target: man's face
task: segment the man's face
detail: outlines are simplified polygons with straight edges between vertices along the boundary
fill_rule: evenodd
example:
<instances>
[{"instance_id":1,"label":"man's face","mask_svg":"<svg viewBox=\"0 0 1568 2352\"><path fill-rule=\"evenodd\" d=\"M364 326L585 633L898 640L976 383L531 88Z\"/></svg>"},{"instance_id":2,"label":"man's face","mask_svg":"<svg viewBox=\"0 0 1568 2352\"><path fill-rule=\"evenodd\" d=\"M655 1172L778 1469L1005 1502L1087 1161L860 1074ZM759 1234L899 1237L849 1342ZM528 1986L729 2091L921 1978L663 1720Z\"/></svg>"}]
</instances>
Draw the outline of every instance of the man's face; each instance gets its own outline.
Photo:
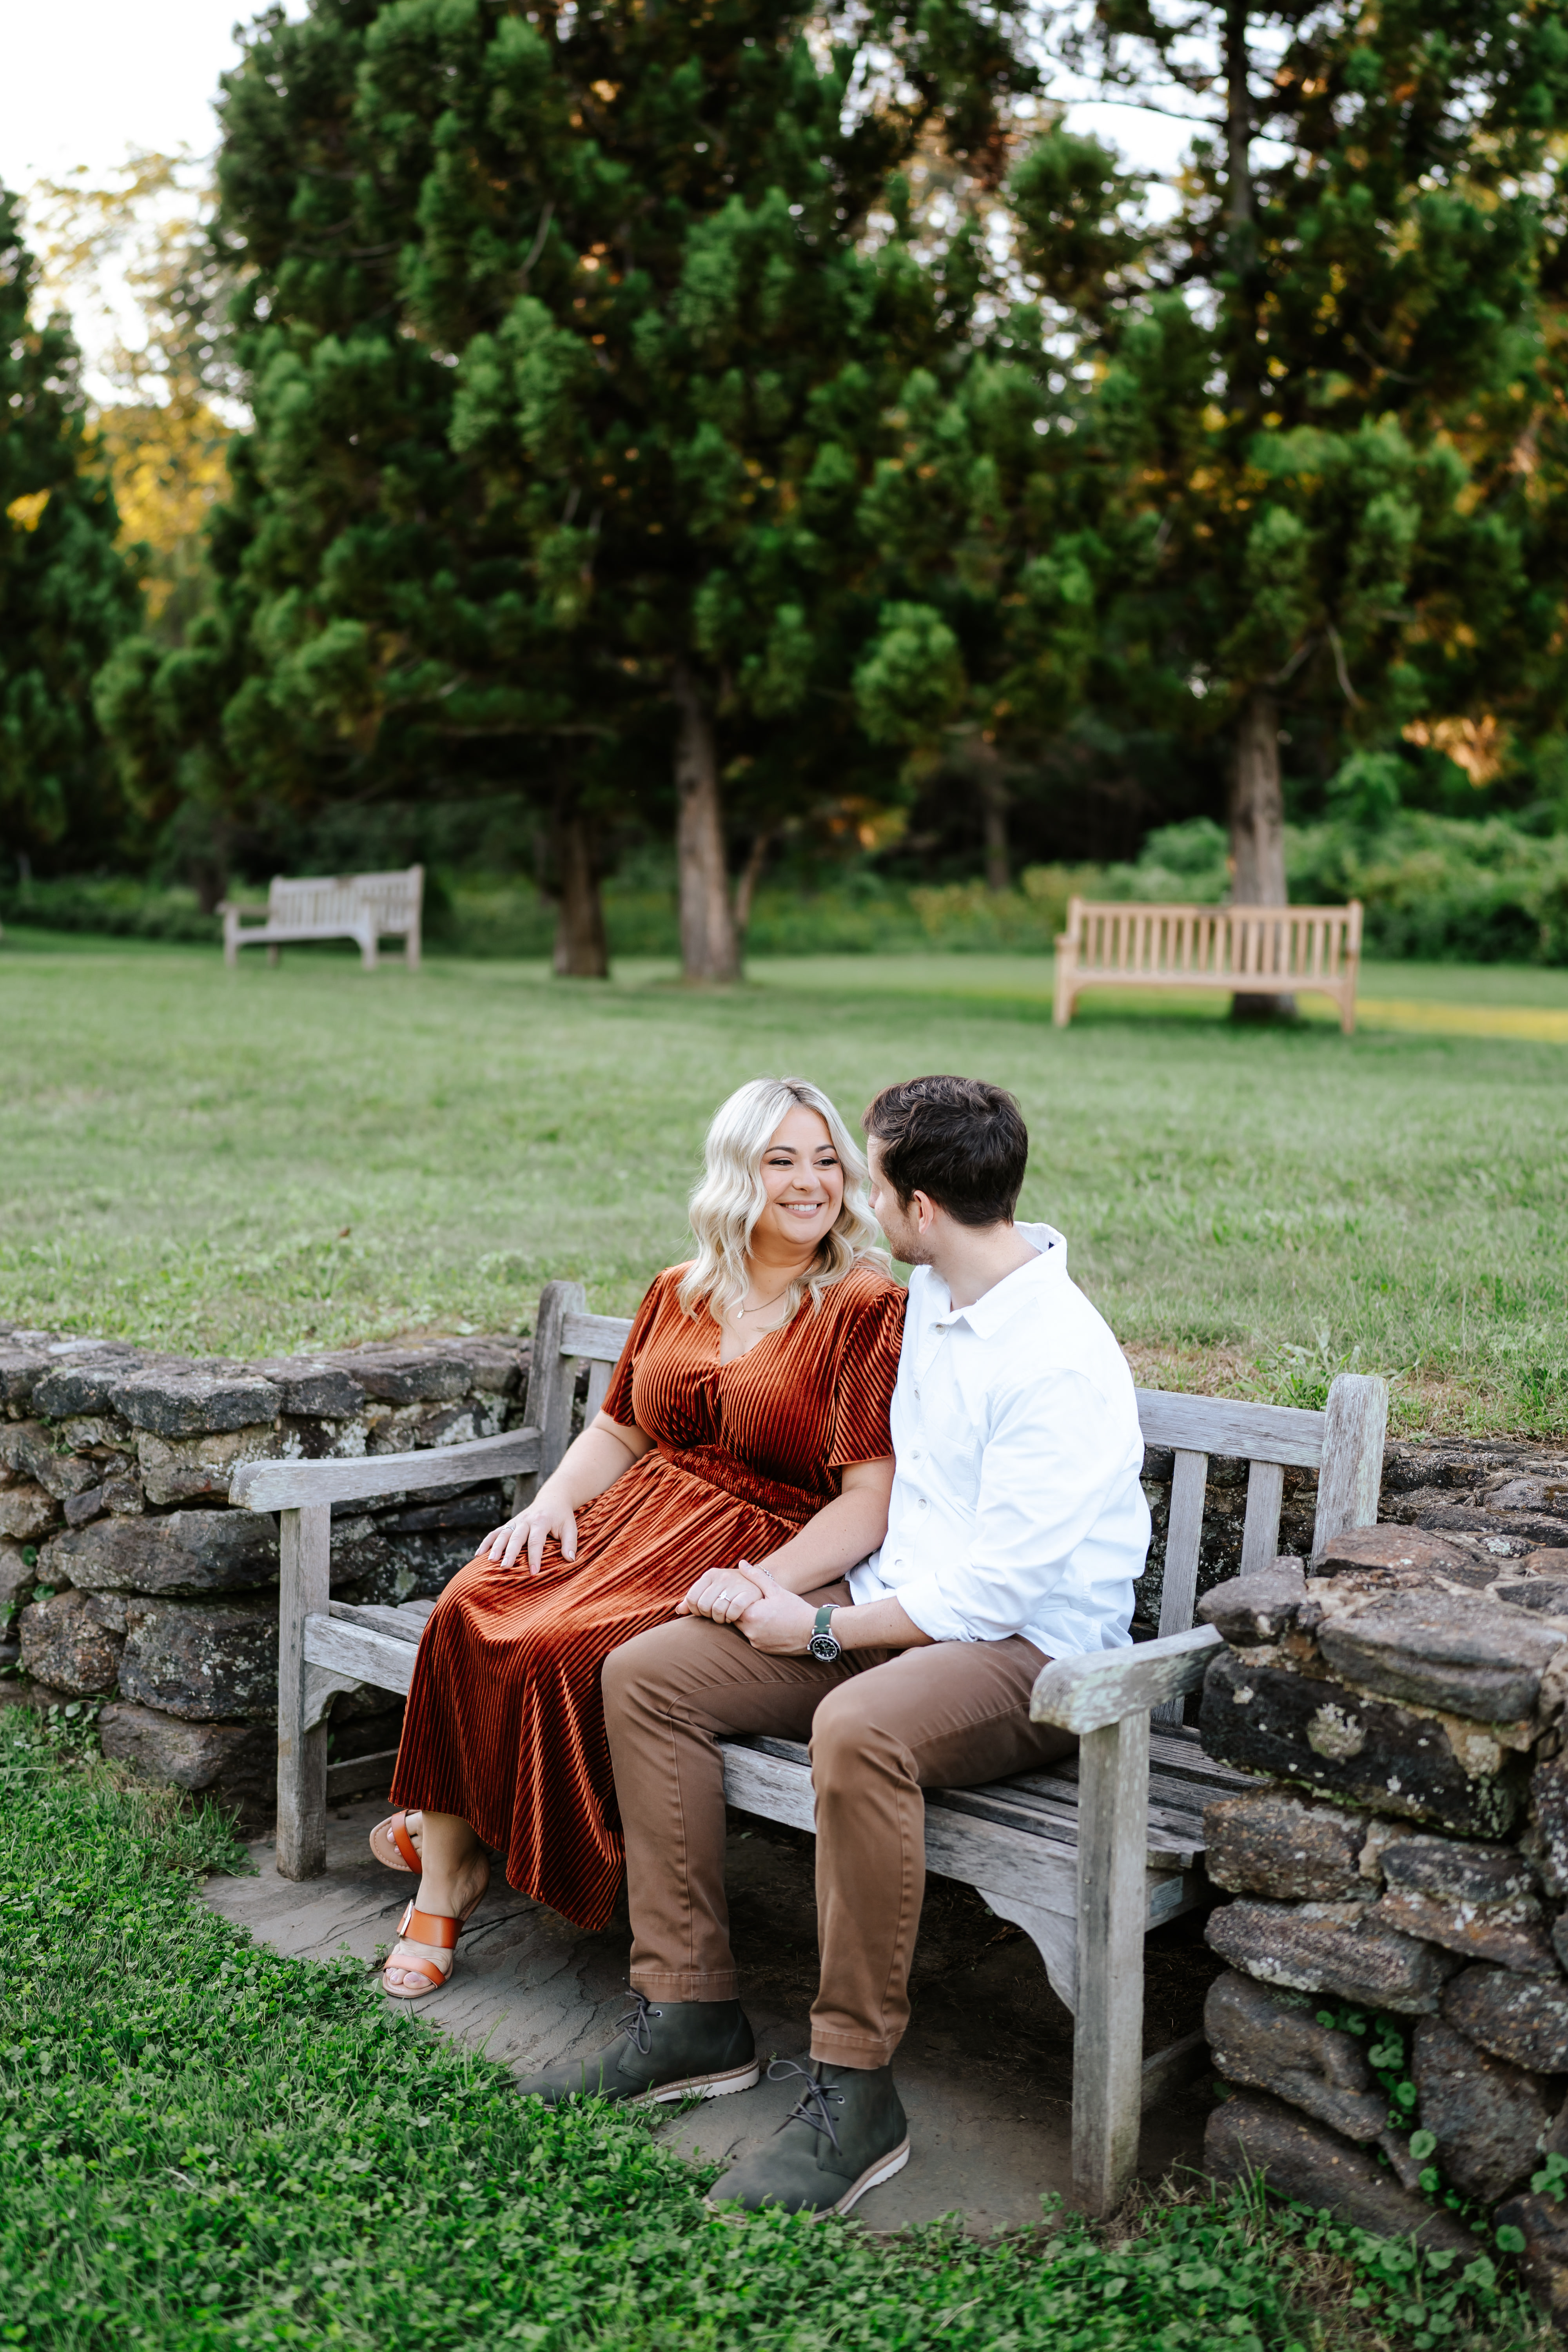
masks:
<instances>
[{"instance_id":1,"label":"man's face","mask_svg":"<svg viewBox=\"0 0 1568 2352\"><path fill-rule=\"evenodd\" d=\"M887 1179L882 1166L880 1140L871 1136L867 1146L870 1179L869 1205L894 1255L901 1262L911 1265L931 1263L931 1251L912 1213L913 1201L908 1210L900 1203L896 1191Z\"/></svg>"}]
</instances>

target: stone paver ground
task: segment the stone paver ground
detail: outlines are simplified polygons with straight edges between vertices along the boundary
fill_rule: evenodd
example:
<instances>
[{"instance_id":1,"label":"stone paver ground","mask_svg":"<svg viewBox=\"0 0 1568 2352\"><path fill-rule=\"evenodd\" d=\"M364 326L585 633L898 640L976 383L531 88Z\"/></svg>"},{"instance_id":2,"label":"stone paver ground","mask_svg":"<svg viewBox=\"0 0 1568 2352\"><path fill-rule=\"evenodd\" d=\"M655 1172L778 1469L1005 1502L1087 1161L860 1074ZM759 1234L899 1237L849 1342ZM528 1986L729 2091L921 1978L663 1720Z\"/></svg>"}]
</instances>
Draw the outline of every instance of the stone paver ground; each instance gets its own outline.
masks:
<instances>
[{"instance_id":1,"label":"stone paver ground","mask_svg":"<svg viewBox=\"0 0 1568 2352\"><path fill-rule=\"evenodd\" d=\"M1037 2221L1042 2195L1070 2189L1070 2021L1027 1938L989 1915L971 1889L931 1880L912 1986L914 2017L897 2064L900 2088L911 2121L911 2162L857 2210L869 2226L886 2231L956 2210L978 2231ZM466 1934L453 1986L419 2008L429 2021L523 2072L607 2040L625 2007L629 1934L623 1916L600 1935L584 1935L499 1880ZM804 2060L816 1961L810 1840L802 1834L733 1815L728 1861L733 1937L749 2011L763 2053ZM279 1877L269 1840L251 1845L256 1876L211 1878L206 1892L215 1907L277 1950L326 1958L345 1951L368 1961L389 1943L411 1884L374 1862L365 1837L384 1807L365 1801L330 1816L326 1874L300 1885ZM1160 2048L1196 2028L1207 1983L1219 1968L1202 1945L1200 1923L1189 1918L1163 1930L1150 1943L1144 2046ZM754 2092L711 2102L665 2125L673 2144L710 2159L744 2153L773 2132L793 2102L794 2085L763 2082ZM1142 2171L1146 2179L1199 2161L1208 2098L1200 2082L1144 2117Z\"/></svg>"}]
</instances>

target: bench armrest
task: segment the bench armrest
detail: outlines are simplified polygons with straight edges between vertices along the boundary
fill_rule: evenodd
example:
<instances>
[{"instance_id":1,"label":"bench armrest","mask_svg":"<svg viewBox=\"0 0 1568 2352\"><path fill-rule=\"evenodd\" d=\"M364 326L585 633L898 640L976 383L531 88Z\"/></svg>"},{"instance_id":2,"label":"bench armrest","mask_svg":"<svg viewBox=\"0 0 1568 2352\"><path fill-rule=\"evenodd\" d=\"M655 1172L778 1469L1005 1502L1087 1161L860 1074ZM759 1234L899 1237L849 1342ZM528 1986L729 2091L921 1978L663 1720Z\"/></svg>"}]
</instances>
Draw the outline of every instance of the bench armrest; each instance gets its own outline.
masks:
<instances>
[{"instance_id":1,"label":"bench armrest","mask_svg":"<svg viewBox=\"0 0 1568 2352\"><path fill-rule=\"evenodd\" d=\"M540 1433L534 1427L528 1427L447 1447L373 1456L252 1462L237 1466L230 1478L229 1501L233 1507L265 1512L323 1507L396 1493L433 1492L532 1472L541 1466Z\"/></svg>"},{"instance_id":2,"label":"bench armrest","mask_svg":"<svg viewBox=\"0 0 1568 2352\"><path fill-rule=\"evenodd\" d=\"M1050 1662L1043 1668L1033 1687L1030 1717L1082 1734L1105 1727L1182 1696L1201 1686L1214 1649L1222 1640L1215 1627L1204 1626L1148 1643Z\"/></svg>"},{"instance_id":3,"label":"bench armrest","mask_svg":"<svg viewBox=\"0 0 1568 2352\"><path fill-rule=\"evenodd\" d=\"M270 909L265 902L239 902L226 898L218 902L214 911L221 915L267 915Z\"/></svg>"}]
</instances>

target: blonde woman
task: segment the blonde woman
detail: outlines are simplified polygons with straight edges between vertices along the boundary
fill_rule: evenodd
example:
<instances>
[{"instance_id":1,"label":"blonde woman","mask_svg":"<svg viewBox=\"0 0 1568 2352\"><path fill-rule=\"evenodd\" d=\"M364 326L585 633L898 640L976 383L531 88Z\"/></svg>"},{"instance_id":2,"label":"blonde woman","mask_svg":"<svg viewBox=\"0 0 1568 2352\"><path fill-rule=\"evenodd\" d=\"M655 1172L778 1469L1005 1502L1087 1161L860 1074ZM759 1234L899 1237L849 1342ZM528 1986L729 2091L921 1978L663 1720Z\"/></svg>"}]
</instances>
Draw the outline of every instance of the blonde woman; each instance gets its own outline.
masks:
<instances>
[{"instance_id":1,"label":"blonde woman","mask_svg":"<svg viewBox=\"0 0 1568 2352\"><path fill-rule=\"evenodd\" d=\"M643 1301L601 1410L525 1510L492 1534L444 1594L420 1641L392 1796L401 1810L372 1834L378 1859L423 1873L383 1982L394 1998L423 1999L449 1979L458 1931L489 1884L489 1847L505 1853L507 1881L589 1930L609 1921L624 1861L599 1686L603 1661L618 1645L687 1609L730 1622L760 1593L746 1563L763 1560L775 1581L799 1593L833 1584L883 1540L894 1465L889 1423L905 1299L889 1276L865 1202L866 1165L830 1100L802 1079L757 1079L739 1089L715 1115L689 1213L697 1255L657 1276Z\"/></svg>"}]
</instances>

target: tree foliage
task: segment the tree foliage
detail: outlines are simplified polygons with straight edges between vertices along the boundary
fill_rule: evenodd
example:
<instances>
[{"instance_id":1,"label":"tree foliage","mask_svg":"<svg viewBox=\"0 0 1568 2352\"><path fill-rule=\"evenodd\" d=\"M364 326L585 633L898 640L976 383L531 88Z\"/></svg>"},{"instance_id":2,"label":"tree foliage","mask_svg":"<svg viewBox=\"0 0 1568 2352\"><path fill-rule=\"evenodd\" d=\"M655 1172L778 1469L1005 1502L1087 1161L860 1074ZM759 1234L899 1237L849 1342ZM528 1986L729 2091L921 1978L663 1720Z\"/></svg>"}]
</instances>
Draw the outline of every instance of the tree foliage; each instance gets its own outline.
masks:
<instances>
[{"instance_id":1,"label":"tree foliage","mask_svg":"<svg viewBox=\"0 0 1568 2352\"><path fill-rule=\"evenodd\" d=\"M27 856L69 838L77 854L111 855L119 846L120 810L90 698L94 673L138 615L133 572L115 548L120 521L101 457L89 435L75 345L63 317L37 325L32 315L37 265L23 241L17 199L0 188L0 815L11 850Z\"/></svg>"},{"instance_id":2,"label":"tree foliage","mask_svg":"<svg viewBox=\"0 0 1568 2352\"><path fill-rule=\"evenodd\" d=\"M1399 743L1403 732L1513 709L1558 724L1561 597L1542 533L1541 443L1560 436L1563 385L1543 300L1561 265L1553 141L1568 118L1568 10L1555 0L1520 12L1495 0L1394 0L1373 15L1356 6L1165 6L1157 0L1104 0L1077 57L1109 84L1180 92L1212 119L1196 140L1175 214L1145 239L1130 295L1125 240L1101 228L1121 299L1087 304L1086 331L1101 372L1083 449L1108 476L1121 519L1121 604L1107 635L1146 668L1145 690L1173 724L1233 741L1232 836L1239 894L1280 898L1280 724L1332 773L1346 756ZM1061 242L1041 237L1024 186L1020 203L1046 277Z\"/></svg>"},{"instance_id":3,"label":"tree foliage","mask_svg":"<svg viewBox=\"0 0 1568 2352\"><path fill-rule=\"evenodd\" d=\"M1031 75L1011 48L1012 13L942 0L823 12L776 0L718 0L709 8L512 6L500 0L320 0L303 22L263 16L227 89L220 177L223 231L245 280L239 341L257 415L212 537L216 606L179 655L123 660L113 702L135 761L195 760L220 802L526 780L569 829L609 803L677 803L687 970L722 978L736 968L722 804L726 778L758 833L868 756L853 721L852 654L875 615L858 501L900 429L889 419L911 368L960 362L977 274L967 233L936 258L914 254L900 167L928 138L994 176L1005 161L1000 107Z\"/></svg>"},{"instance_id":4,"label":"tree foliage","mask_svg":"<svg viewBox=\"0 0 1568 2352\"><path fill-rule=\"evenodd\" d=\"M1150 816L1228 811L1236 894L1282 899L1286 803L1371 828L1411 793L1563 774L1564 244L1558 153L1568 121L1568 0L1394 0L1373 14L1348 0L1100 0L1059 37L1080 85L1186 112L1195 139L1163 202L1103 143L1020 110L1037 83L1023 12L954 0L645 4L645 0L316 0L302 20L263 15L226 90L218 238L202 284L239 283L235 352L255 409L209 534L211 601L174 645L142 637L116 653L100 696L141 803L220 837L268 811L524 791L549 824L563 970L603 969L596 875L627 819L677 838L688 972L722 978L738 967L738 915L772 842L813 817L881 840L889 805L940 790L982 813L990 880L1006 881L1008 797L1075 746L1157 745L1180 806L1143 794Z\"/></svg>"}]
</instances>

